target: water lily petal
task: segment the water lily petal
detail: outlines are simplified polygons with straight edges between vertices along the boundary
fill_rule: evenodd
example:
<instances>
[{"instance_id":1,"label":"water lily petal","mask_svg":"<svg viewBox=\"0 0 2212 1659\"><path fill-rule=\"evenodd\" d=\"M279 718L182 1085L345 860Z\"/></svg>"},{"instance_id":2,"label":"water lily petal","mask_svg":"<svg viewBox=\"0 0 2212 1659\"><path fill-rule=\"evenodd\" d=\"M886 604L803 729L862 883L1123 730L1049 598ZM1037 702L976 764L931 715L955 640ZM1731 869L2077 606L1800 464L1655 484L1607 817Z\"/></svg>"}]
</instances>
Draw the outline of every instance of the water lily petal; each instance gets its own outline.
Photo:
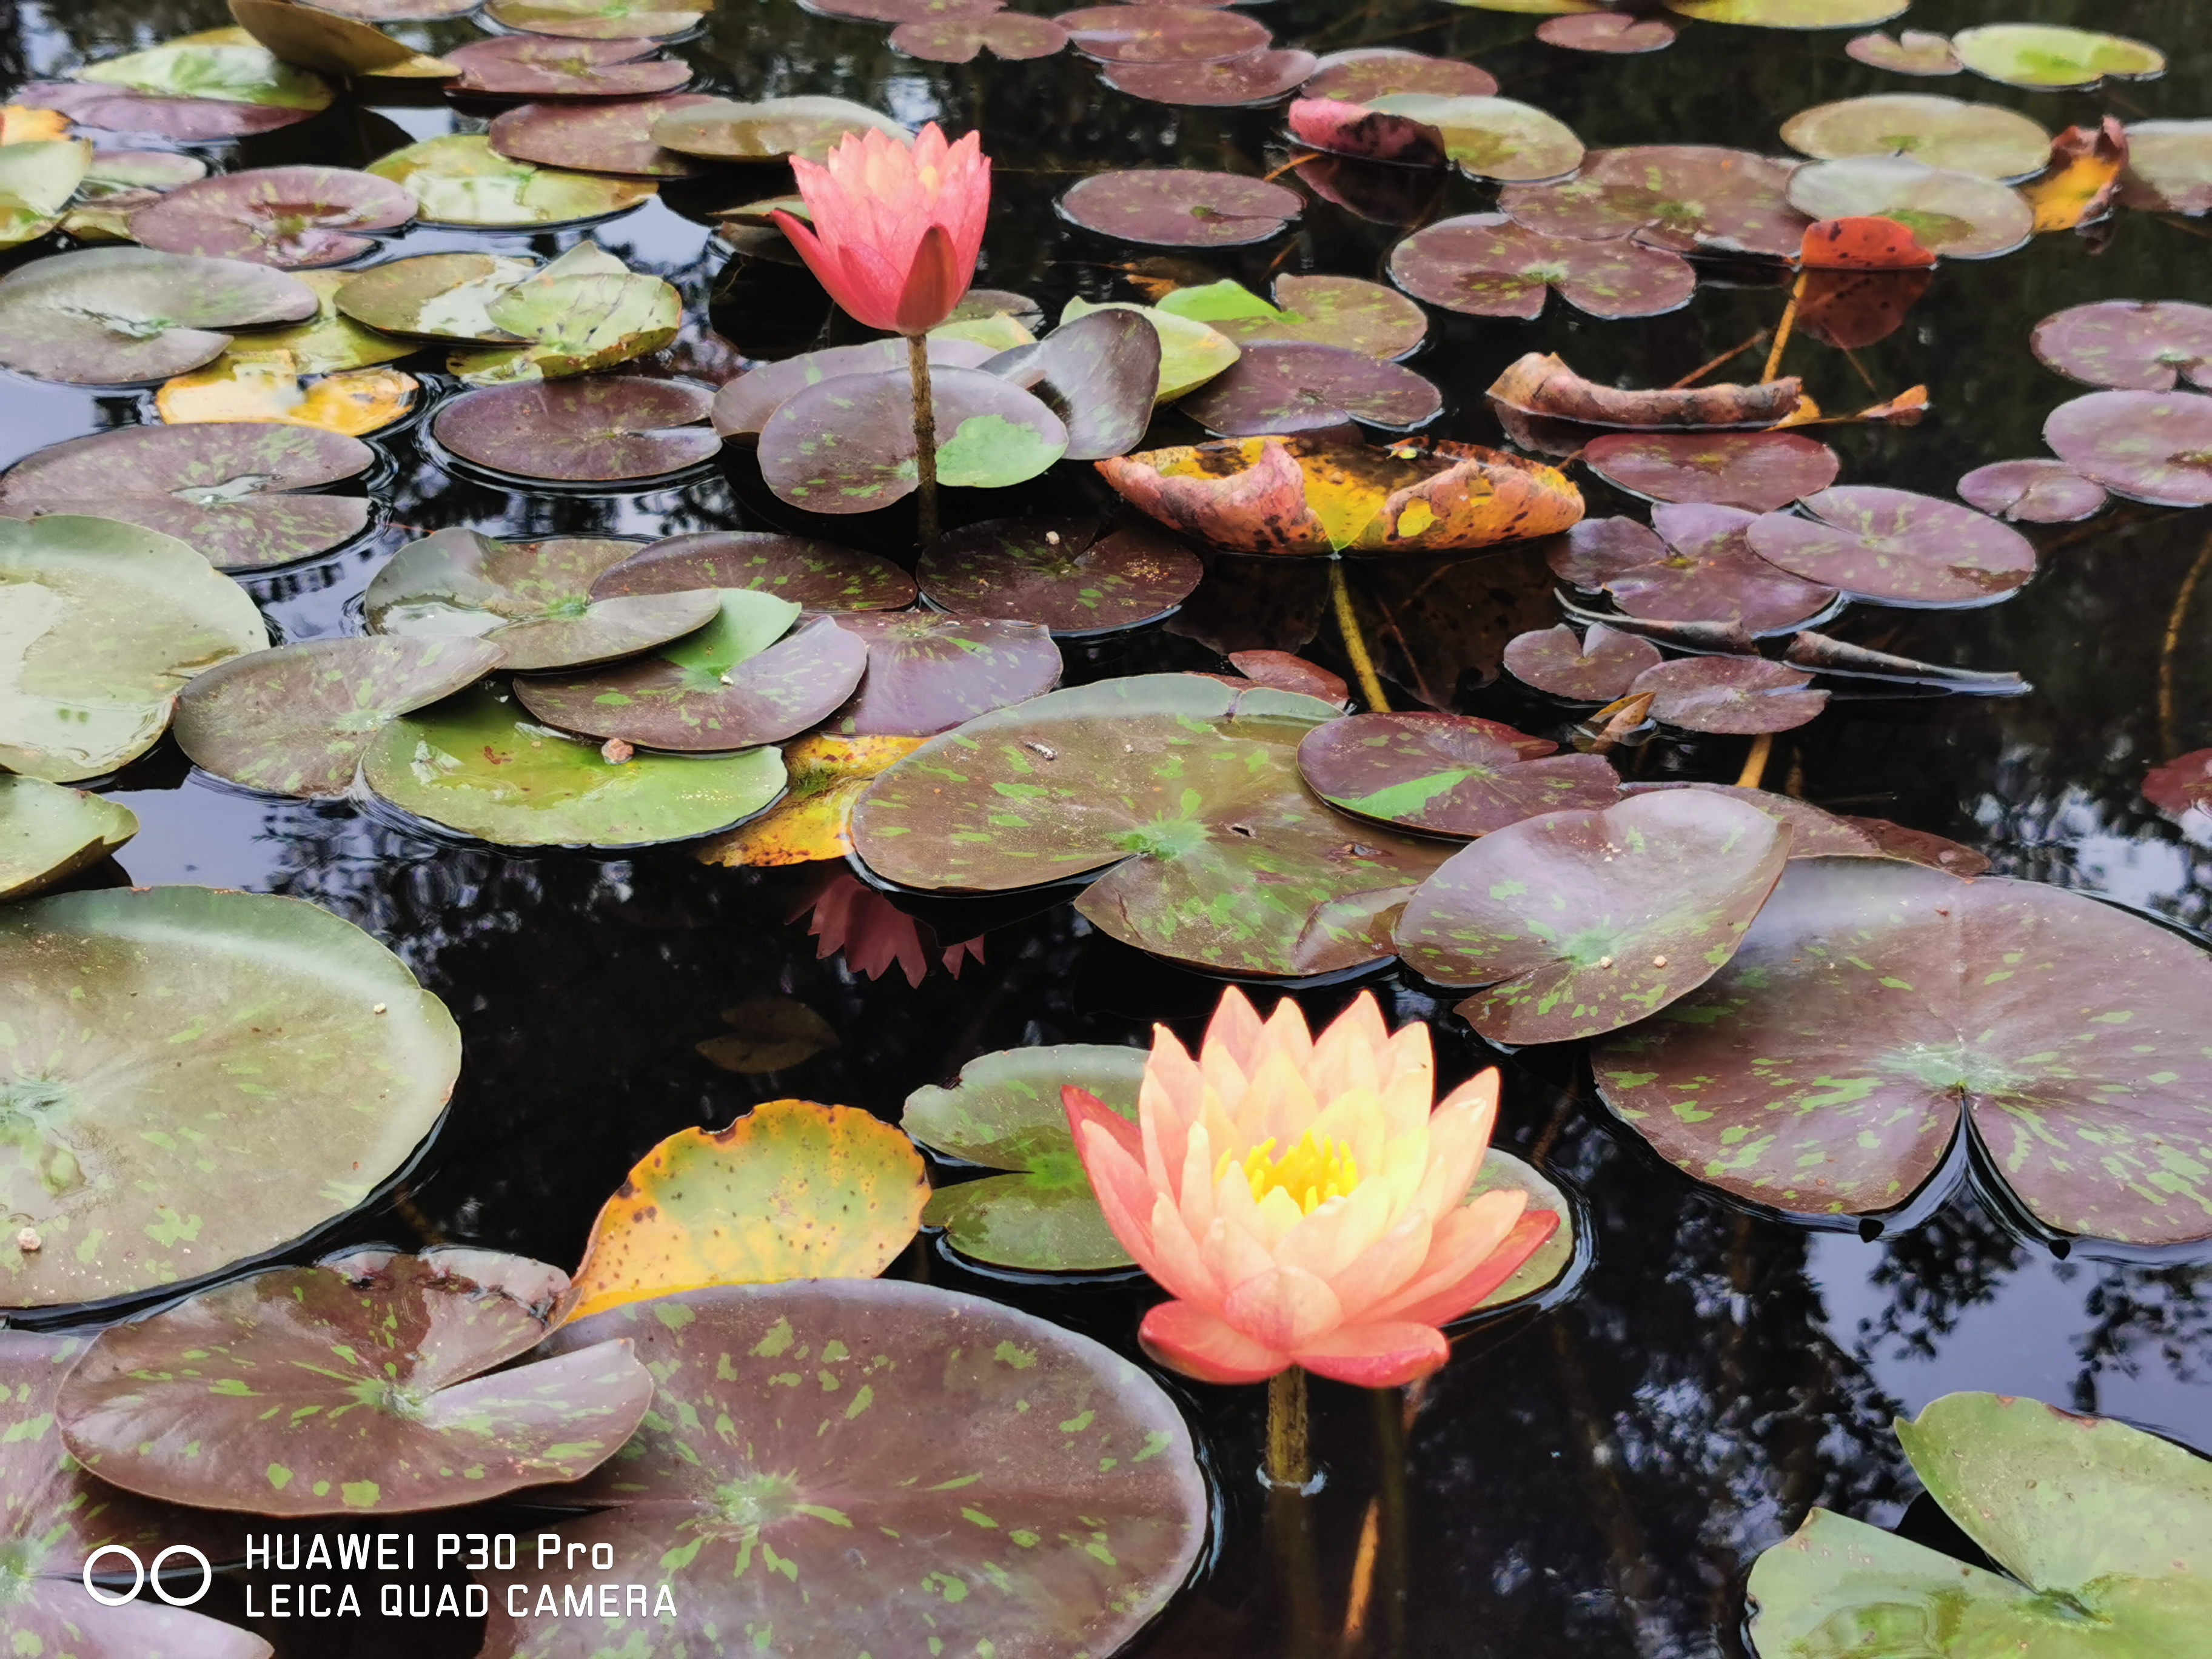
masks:
<instances>
[{"instance_id":1,"label":"water lily petal","mask_svg":"<svg viewBox=\"0 0 2212 1659\"><path fill-rule=\"evenodd\" d=\"M1401 1218L1373 1244L1329 1277L1348 1319L1367 1320L1374 1309L1395 1297L1419 1274L1431 1255L1433 1229L1429 1214L1417 1208Z\"/></svg>"},{"instance_id":2,"label":"water lily petal","mask_svg":"<svg viewBox=\"0 0 2212 1659\"><path fill-rule=\"evenodd\" d=\"M1198 1380L1221 1384L1262 1382L1288 1367L1290 1357L1269 1349L1231 1327L1221 1316L1185 1302L1170 1301L1157 1305L1147 1313L1139 1328L1139 1342L1157 1362Z\"/></svg>"},{"instance_id":3,"label":"water lily petal","mask_svg":"<svg viewBox=\"0 0 2212 1659\"><path fill-rule=\"evenodd\" d=\"M1327 1282L1298 1268L1275 1267L1237 1285L1222 1305L1223 1316L1236 1328L1267 1347L1286 1352L1314 1343L1342 1323L1342 1306Z\"/></svg>"},{"instance_id":4,"label":"water lily petal","mask_svg":"<svg viewBox=\"0 0 2212 1659\"><path fill-rule=\"evenodd\" d=\"M1409 1321L1385 1321L1345 1326L1311 1344L1300 1346L1291 1356L1299 1365L1318 1375L1355 1386L1374 1389L1399 1386L1432 1373L1446 1364L1449 1352L1448 1340L1436 1327Z\"/></svg>"},{"instance_id":5,"label":"water lily petal","mask_svg":"<svg viewBox=\"0 0 2212 1659\"><path fill-rule=\"evenodd\" d=\"M1556 1231L1559 1218L1550 1211L1519 1212L1502 1239L1479 1255L1472 1244L1453 1258L1465 1265L1455 1276L1446 1273L1425 1273L1375 1312L1379 1316L1416 1319L1442 1324L1468 1311L1512 1274ZM1455 1218L1464 1216L1494 1197L1525 1200L1525 1194L1493 1192L1455 1213ZM1448 1242L1440 1236L1431 1245L1431 1262L1439 1261Z\"/></svg>"}]
</instances>

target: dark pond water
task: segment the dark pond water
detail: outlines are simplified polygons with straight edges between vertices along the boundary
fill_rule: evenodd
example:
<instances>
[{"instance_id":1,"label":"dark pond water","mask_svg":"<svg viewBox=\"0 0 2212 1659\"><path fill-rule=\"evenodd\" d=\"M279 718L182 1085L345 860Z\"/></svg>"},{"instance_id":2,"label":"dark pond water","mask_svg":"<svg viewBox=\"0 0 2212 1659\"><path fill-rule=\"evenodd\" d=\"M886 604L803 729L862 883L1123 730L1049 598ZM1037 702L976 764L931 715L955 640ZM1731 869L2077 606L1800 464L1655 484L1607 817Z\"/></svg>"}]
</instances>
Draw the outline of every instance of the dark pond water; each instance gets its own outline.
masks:
<instances>
[{"instance_id":1,"label":"dark pond water","mask_svg":"<svg viewBox=\"0 0 2212 1659\"><path fill-rule=\"evenodd\" d=\"M1387 1493L1369 1651L1670 1659L1741 1654L1742 1579L1753 1557L1819 1504L1887 1525L1917 1494L1888 1423L1953 1389L2022 1393L2212 1444L2212 1267L2060 1258L2009 1233L1969 1193L1887 1237L1807 1231L1734 1210L1659 1162L1596 1108L1578 1058L1509 1056L1499 1143L1543 1164L1586 1199L1595 1263L1566 1306L1466 1339L1402 1439L1360 1394L1317 1384L1316 1450L1327 1472L1301 1630L1259 1547L1261 1390L1178 1389L1223 1475L1221 1534L1204 1575L1136 1650L1148 1655L1311 1650L1340 1625L1365 1506ZM1154 1020L1194 1036L1218 989L1098 937L1064 904L988 931L982 960L914 985L820 959L800 912L822 874L704 868L679 848L629 858L520 857L431 841L346 805L273 804L211 785L167 742L112 785L144 824L123 860L134 882L222 884L313 899L398 950L461 1022L466 1057L449 1122L400 1195L349 1225L351 1237L479 1243L573 1263L597 1207L630 1164L660 1138L787 1094L862 1105L893 1119L908 1092L992 1048L1046 1042L1142 1042ZM1778 742L1768 778L1817 803L1951 836L1985 850L2000 872L2083 889L2197 929L2212 907L2212 862L2138 799L2146 766L2212 742L2212 593L2163 641L2185 577L2209 544L2205 515L2124 507L2083 526L2040 532L2041 574L2009 603L1977 612L1855 612L1838 631L1891 652L2027 676L2035 690L2020 700L1844 702ZM787 0L731 0L682 51L704 90L744 96L828 92L984 135L998 190L980 281L1041 299L1130 297L1121 251L1057 220L1049 203L1077 175L1107 167L1180 162L1261 173L1283 160L1279 111L1174 109L1121 96L1077 57L943 68L896 55L878 27L819 19ZM1850 361L1807 342L1789 362L1830 409L1925 383L1934 412L1916 428L1833 428L1847 479L1944 493L1973 465L2038 452L2042 418L2072 391L2028 355L2030 325L2057 307L2104 296L2212 300L2205 225L2130 214L2102 248L2060 234L1988 264L1946 264L1904 328ZM1597 146L1673 140L1776 149L1778 121L1813 102L1905 85L1842 55L1844 36L1692 27L1664 54L1599 59L1543 46L1530 19L1397 0L1338 8L1300 0L1257 8L1281 41L1326 49L1382 41L1478 61ZM391 461L380 532L337 556L250 584L286 638L355 630L361 589L392 548L446 525L522 536L785 526L746 457L682 489L605 495L514 494L443 471L405 428L377 441ZM1559 715L1496 678L1504 640L1554 617L1541 561L1510 550L1452 563L1365 569L1355 579L1393 679L1448 706L1558 734ZM1524 350L1555 350L1595 380L1660 386L1775 321L1780 290L1706 283L1686 311L1648 321L1596 322L1553 306L1534 325L1443 318L1417 367L1445 389L1444 436L1498 441L1480 389ZM1917 82L1911 86L2027 107L2045 125L2212 113L2212 33L2188 0L1923 0L1903 22L1935 30L2023 17L2107 28L2160 44L2173 59L2166 79L2075 95ZM1227 560L1171 627L1069 659L1070 678L1218 663L1219 648L1297 647L1342 668L1318 567L1237 568ZM594 229L615 254L669 279L744 352L780 356L812 343L825 312L775 271L732 273L705 223L661 201ZM228 21L219 0L28 0L0 14L0 74L15 82ZM310 159L356 166L409 140L482 125L430 99L413 106L351 106L238 149L234 166ZM789 1073L753 1079L719 1070L695 1052L732 1004L774 994L806 1003L841 1033L840 1045ZM1376 276L1395 232L1317 203L1289 239L1199 263L1256 288L1280 269ZM0 462L78 432L153 418L149 400L12 381L0 396ZM985 1291L1133 1352L1138 1291L989 1285L919 1245L892 1272ZM1498 1060L1431 994L1387 975L1372 981L1394 1021L1435 1019L1448 1083ZM284 1652L471 1653L472 1627L382 1629L307 1645L270 1626ZM1709 738L1638 750L1641 774L1734 780L1743 740ZM400 252L503 242L550 255L581 233L503 238L417 231ZM1100 497L1087 468L1063 467L1020 494L1030 508ZM676 194L693 211L775 192L773 179ZM848 520L848 538L895 550L911 519ZM1437 212L1475 210L1487 192L1455 180ZM465 22L410 35L432 48L472 34ZM1330 1014L1350 991L1309 993L1310 1014ZM1008 509L954 496L953 520Z\"/></svg>"}]
</instances>

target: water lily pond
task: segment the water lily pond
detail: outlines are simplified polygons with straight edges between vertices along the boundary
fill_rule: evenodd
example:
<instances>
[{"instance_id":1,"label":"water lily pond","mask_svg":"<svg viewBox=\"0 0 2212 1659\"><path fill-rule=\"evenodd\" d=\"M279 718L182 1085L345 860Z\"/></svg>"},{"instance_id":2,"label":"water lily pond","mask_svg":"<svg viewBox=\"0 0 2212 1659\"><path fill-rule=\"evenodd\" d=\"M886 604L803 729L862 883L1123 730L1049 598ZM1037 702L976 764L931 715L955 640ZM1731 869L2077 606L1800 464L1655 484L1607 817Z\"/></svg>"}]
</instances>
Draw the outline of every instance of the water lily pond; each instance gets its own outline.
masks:
<instances>
[{"instance_id":1,"label":"water lily pond","mask_svg":"<svg viewBox=\"0 0 2212 1659\"><path fill-rule=\"evenodd\" d=\"M895 1658L2183 1659L2212 1625L2212 56L2185 0L1270 0L1018 10L996 0L17 0L0 10L0 1641L18 1655Z\"/></svg>"}]
</instances>

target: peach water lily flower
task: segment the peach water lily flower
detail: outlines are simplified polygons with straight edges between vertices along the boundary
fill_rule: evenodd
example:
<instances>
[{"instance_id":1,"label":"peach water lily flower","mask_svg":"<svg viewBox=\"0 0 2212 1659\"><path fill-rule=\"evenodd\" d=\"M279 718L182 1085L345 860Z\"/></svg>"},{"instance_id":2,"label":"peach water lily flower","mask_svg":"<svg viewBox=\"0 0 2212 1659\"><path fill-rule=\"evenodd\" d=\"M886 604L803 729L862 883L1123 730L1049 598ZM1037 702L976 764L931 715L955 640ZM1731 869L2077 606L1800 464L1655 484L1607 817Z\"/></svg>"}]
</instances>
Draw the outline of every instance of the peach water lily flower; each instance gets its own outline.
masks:
<instances>
[{"instance_id":1,"label":"peach water lily flower","mask_svg":"<svg viewBox=\"0 0 2212 1659\"><path fill-rule=\"evenodd\" d=\"M1209 1382L1260 1382L1295 1365L1355 1385L1400 1385L1437 1370L1449 1356L1440 1325L1469 1311L1538 1249L1559 1224L1549 1212L1525 1212L1525 1193L1496 1189L1468 1202L1495 1121L1499 1077L1493 1068L1455 1091L1433 1109L1433 1060L1427 1027L1417 1023L1389 1034L1371 994L1364 994L1315 1041L1296 1003L1285 997L1264 1024L1242 994L1224 993L1195 1060L1165 1028L1157 1028L1134 1125L1073 1085L1062 1095L1085 1167L1115 1237L1173 1298L1152 1309L1139 1331L1144 1346L1164 1364Z\"/></svg>"}]
</instances>

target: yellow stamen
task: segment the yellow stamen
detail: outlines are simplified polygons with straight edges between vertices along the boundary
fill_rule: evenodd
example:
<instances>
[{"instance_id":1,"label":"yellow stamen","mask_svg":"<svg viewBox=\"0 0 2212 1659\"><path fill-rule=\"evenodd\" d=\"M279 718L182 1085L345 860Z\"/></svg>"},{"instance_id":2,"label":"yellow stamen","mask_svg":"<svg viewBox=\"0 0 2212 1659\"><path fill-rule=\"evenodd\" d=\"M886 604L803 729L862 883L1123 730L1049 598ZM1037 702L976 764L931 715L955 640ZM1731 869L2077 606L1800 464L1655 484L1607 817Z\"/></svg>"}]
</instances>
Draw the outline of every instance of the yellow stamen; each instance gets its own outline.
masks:
<instances>
[{"instance_id":1,"label":"yellow stamen","mask_svg":"<svg viewBox=\"0 0 2212 1659\"><path fill-rule=\"evenodd\" d=\"M1251 1148L1241 1161L1231 1152L1224 1152L1217 1164L1215 1176L1217 1182L1233 1168L1240 1169L1256 1202L1278 1188L1287 1192L1304 1213L1310 1214L1331 1200L1348 1194L1360 1182L1358 1166L1348 1145L1310 1130L1279 1158L1273 1155L1277 1140L1271 1137Z\"/></svg>"}]
</instances>

